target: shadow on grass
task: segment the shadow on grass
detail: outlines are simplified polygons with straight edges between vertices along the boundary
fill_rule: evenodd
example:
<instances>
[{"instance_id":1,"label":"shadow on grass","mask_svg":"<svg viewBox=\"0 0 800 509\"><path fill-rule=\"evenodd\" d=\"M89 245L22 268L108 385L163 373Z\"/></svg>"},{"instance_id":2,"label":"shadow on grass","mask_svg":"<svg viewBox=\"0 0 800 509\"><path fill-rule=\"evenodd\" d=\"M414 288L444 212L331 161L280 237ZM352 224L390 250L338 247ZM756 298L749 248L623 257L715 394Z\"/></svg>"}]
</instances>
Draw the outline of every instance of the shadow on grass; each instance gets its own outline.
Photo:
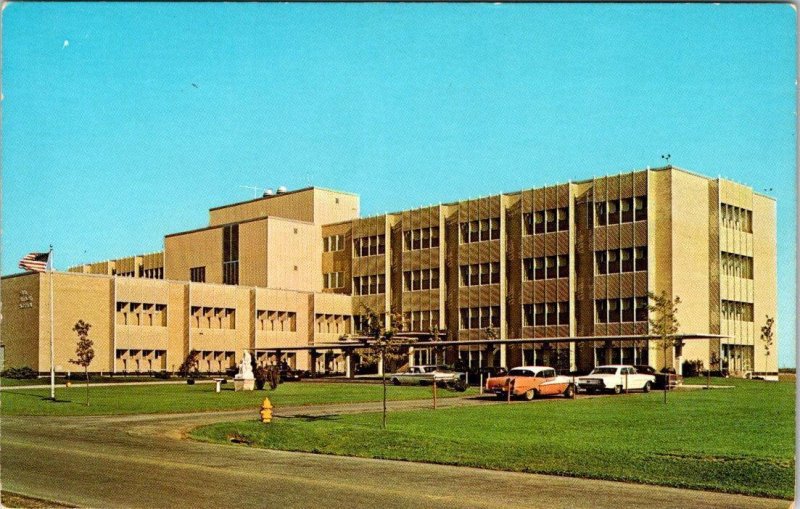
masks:
<instances>
[{"instance_id":1,"label":"shadow on grass","mask_svg":"<svg viewBox=\"0 0 800 509\"><path fill-rule=\"evenodd\" d=\"M327 421L333 421L340 420L341 415L337 414L318 415L303 414L297 415L282 417L288 419L296 419L301 420L306 422Z\"/></svg>"}]
</instances>

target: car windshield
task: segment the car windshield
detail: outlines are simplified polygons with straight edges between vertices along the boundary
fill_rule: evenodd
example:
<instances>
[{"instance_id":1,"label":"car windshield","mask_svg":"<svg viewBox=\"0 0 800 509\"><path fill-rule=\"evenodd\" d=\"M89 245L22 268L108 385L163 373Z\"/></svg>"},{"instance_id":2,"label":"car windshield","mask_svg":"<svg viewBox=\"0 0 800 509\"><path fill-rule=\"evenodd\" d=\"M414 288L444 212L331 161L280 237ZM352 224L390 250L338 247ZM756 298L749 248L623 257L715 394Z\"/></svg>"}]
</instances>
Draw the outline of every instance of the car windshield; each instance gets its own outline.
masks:
<instances>
[{"instance_id":1,"label":"car windshield","mask_svg":"<svg viewBox=\"0 0 800 509\"><path fill-rule=\"evenodd\" d=\"M422 372L429 373L433 372L437 369L436 368L435 366L425 366L420 368Z\"/></svg>"},{"instance_id":2,"label":"car windshield","mask_svg":"<svg viewBox=\"0 0 800 509\"><path fill-rule=\"evenodd\" d=\"M598 367L600 368L596 368L589 374L616 374L618 368L614 367Z\"/></svg>"}]
</instances>

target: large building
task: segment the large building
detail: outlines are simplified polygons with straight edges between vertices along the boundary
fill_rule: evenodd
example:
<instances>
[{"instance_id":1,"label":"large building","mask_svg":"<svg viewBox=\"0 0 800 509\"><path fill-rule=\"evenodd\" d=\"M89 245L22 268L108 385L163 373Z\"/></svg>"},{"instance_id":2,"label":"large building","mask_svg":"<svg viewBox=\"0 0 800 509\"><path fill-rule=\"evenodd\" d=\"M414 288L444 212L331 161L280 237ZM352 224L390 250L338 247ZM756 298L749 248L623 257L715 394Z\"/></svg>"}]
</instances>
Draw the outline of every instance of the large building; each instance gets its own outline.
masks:
<instances>
[{"instance_id":1,"label":"large building","mask_svg":"<svg viewBox=\"0 0 800 509\"><path fill-rule=\"evenodd\" d=\"M6 366L29 366L44 373L50 369L50 297L52 284L56 371L67 372L77 339L71 327L80 319L91 323L96 356L91 370L115 373L177 369L190 350L199 350L202 371L221 371L237 362L244 350L254 351L260 363L280 358L301 369L350 371L350 353L331 347L342 335L355 333L366 308L384 315L402 313L405 330L422 332L439 329L452 341L486 340L488 327L500 338L531 338L530 343L489 345L464 344L447 350L448 362L460 358L471 365L548 364L563 370L586 370L599 363L617 362L677 367L681 360L700 360L705 365L737 372L777 372L777 347L766 357L759 335L766 316L776 316L776 201L740 184L668 166L364 218L360 217L358 195L312 187L210 209L208 227L166 235L162 252L72 267L68 272L16 274L2 278L3 328ZM680 297L680 332L721 337L691 340L665 356L648 334L648 292ZM432 362L430 349L412 349L409 362Z\"/></svg>"}]
</instances>

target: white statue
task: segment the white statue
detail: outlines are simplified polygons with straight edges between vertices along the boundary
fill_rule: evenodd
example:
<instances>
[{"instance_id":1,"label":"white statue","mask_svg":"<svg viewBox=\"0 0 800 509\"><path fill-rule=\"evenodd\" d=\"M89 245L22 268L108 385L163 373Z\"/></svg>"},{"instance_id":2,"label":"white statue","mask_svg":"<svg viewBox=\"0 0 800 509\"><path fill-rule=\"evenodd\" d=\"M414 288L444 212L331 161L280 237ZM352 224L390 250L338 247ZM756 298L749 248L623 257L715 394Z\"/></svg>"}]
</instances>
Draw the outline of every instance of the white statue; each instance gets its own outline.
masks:
<instances>
[{"instance_id":1,"label":"white statue","mask_svg":"<svg viewBox=\"0 0 800 509\"><path fill-rule=\"evenodd\" d=\"M241 362L239 364L238 373L234 378L243 379L254 379L251 362L251 356L248 351L244 350Z\"/></svg>"}]
</instances>

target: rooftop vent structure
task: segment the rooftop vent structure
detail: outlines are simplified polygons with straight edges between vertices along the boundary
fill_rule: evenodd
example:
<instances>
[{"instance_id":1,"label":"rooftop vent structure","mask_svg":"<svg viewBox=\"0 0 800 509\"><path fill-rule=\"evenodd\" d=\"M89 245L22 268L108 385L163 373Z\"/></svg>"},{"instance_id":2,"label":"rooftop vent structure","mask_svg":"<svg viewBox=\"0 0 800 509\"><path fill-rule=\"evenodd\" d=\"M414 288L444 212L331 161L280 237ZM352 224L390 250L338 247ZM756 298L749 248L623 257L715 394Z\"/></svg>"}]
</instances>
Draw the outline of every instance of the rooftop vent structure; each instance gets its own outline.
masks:
<instances>
[{"instance_id":1,"label":"rooftop vent structure","mask_svg":"<svg viewBox=\"0 0 800 509\"><path fill-rule=\"evenodd\" d=\"M284 186L279 186L277 189L277 193L280 194L286 193L287 192L287 188Z\"/></svg>"},{"instance_id":2,"label":"rooftop vent structure","mask_svg":"<svg viewBox=\"0 0 800 509\"><path fill-rule=\"evenodd\" d=\"M263 194L262 197L271 196L275 194L275 193L272 188L269 188L265 189Z\"/></svg>"}]
</instances>

